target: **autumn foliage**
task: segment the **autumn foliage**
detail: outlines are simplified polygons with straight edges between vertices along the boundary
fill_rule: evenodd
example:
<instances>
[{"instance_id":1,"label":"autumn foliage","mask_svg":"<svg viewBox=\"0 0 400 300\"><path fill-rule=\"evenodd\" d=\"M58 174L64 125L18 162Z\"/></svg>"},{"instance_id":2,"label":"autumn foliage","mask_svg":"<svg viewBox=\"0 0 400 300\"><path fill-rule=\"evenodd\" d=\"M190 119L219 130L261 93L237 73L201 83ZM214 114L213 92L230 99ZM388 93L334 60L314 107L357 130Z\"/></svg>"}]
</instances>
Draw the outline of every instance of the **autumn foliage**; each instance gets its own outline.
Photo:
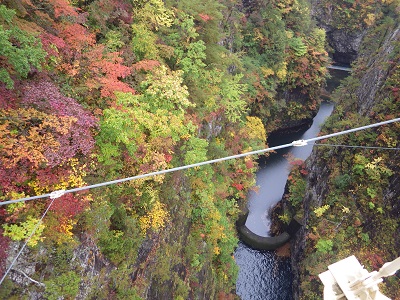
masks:
<instances>
[{"instance_id":1,"label":"autumn foliage","mask_svg":"<svg viewBox=\"0 0 400 300\"><path fill-rule=\"evenodd\" d=\"M49 0L45 1L17 0L11 5L0 5L0 201L38 195L161 170L266 147L266 125L271 129L279 125L279 118L295 109L303 114L316 103L319 88L323 85L327 62L324 50L324 34L308 21L308 9L303 1L257 1L248 7L239 1L92 0L88 1ZM92 298L139 298L151 290L164 291L165 298L178 299L196 298L196 293L203 293L209 300L230 293L236 279L236 269L232 254L237 244L234 223L249 191L255 184L254 175L257 169L256 156L169 174L153 176L78 193L69 193L55 200L29 246L43 248L49 257L37 259L38 279L46 281L46 289L41 296L51 298L75 298L78 288L94 288L84 292ZM25 239L49 203L48 199L23 203L0 208L1 229L0 243L7 247L9 240L20 241ZM98 277L89 275L81 283L75 272L81 272L80 258L71 254L78 249L88 249L87 271L102 265L107 266ZM311 97L308 102L291 104L283 100L286 90ZM194 292L195 281L201 277L208 283ZM54 283L67 276L71 280L62 287ZM29 290L19 291L16 283L9 292L19 295Z\"/></svg>"}]
</instances>

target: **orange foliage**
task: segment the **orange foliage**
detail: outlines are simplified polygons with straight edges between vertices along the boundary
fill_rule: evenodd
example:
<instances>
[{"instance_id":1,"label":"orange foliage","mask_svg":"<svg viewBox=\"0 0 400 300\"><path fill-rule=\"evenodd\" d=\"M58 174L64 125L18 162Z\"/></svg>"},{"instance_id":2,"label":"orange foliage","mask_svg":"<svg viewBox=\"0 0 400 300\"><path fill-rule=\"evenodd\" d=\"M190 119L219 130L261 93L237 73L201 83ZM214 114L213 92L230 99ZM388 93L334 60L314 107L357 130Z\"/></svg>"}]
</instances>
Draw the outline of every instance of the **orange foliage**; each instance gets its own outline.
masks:
<instances>
[{"instance_id":1,"label":"orange foliage","mask_svg":"<svg viewBox=\"0 0 400 300\"><path fill-rule=\"evenodd\" d=\"M160 66L160 62L156 60L142 60L132 65L132 69L135 70L149 71L155 68L156 67Z\"/></svg>"},{"instance_id":2,"label":"orange foliage","mask_svg":"<svg viewBox=\"0 0 400 300\"><path fill-rule=\"evenodd\" d=\"M86 48L95 44L95 34L88 32L86 28L79 24L62 24L57 26L60 31L60 35L65 41L71 50L78 52L80 52Z\"/></svg>"},{"instance_id":3,"label":"orange foliage","mask_svg":"<svg viewBox=\"0 0 400 300\"><path fill-rule=\"evenodd\" d=\"M206 22L213 19L211 18L213 17L208 16L210 15L200 13L198 14L201 19Z\"/></svg>"},{"instance_id":4,"label":"orange foliage","mask_svg":"<svg viewBox=\"0 0 400 300\"><path fill-rule=\"evenodd\" d=\"M77 9L70 5L68 0L49 0L50 4L52 4L54 8L54 14L56 18L57 18L61 16L78 16L78 14L76 10Z\"/></svg>"},{"instance_id":5,"label":"orange foliage","mask_svg":"<svg viewBox=\"0 0 400 300\"><path fill-rule=\"evenodd\" d=\"M128 67L123 65L123 58L121 58L119 52L113 52L109 53L105 52L105 48L104 45L97 45L88 53L86 53L86 57L89 63L88 69L91 73L86 82L87 86L92 89L98 87L101 91L101 97L115 98L114 91L135 93L135 90L125 83L119 80L131 74L131 69Z\"/></svg>"},{"instance_id":6,"label":"orange foliage","mask_svg":"<svg viewBox=\"0 0 400 300\"><path fill-rule=\"evenodd\" d=\"M62 135L67 134L72 124L77 119L73 117L64 117L56 116L37 111L36 109L30 108L26 109L20 108L16 110L0 110L0 115L4 116L5 121L0 126L0 143L2 146L0 149L0 161L5 167L10 168L14 167L21 161L28 161L32 166L36 168L47 162L45 155L46 149L52 149L55 153L59 148L59 144L55 136L58 134Z\"/></svg>"}]
</instances>

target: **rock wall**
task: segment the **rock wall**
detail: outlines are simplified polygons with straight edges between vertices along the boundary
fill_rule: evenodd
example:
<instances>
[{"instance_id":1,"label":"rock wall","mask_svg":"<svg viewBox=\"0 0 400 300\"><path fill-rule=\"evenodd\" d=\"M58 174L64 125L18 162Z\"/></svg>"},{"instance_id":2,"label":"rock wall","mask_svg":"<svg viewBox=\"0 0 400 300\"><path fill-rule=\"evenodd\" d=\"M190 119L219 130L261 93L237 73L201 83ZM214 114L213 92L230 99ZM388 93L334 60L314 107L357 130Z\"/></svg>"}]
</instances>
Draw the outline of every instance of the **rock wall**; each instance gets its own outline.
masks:
<instances>
[{"instance_id":1,"label":"rock wall","mask_svg":"<svg viewBox=\"0 0 400 300\"><path fill-rule=\"evenodd\" d=\"M362 115L366 115L373 110L373 105L376 104L377 93L381 90L387 79L393 63L391 56L395 49L396 45L400 39L400 24L398 24L391 32L386 32L386 36L379 36L377 40L379 44L378 45L378 52L373 51L374 47L369 48L369 46L365 44L366 50L361 58L359 59L365 61L366 69L363 73L359 72L361 76L360 81L360 86L357 90L358 100L358 112Z\"/></svg>"},{"instance_id":2,"label":"rock wall","mask_svg":"<svg viewBox=\"0 0 400 300\"><path fill-rule=\"evenodd\" d=\"M334 17L334 12L335 8L332 6L325 6L324 1L318 0L311 0L311 13L318 26L325 30L328 44L331 49L328 50L332 59L335 63L346 65L350 65L357 57L362 39L365 34L365 30L353 30L346 27L341 28L337 28L336 21Z\"/></svg>"},{"instance_id":3,"label":"rock wall","mask_svg":"<svg viewBox=\"0 0 400 300\"><path fill-rule=\"evenodd\" d=\"M321 205L329 187L325 178L327 178L330 172L327 166L317 164L318 158L314 152L309 159L307 164L310 171L308 178L308 182L307 191L303 200L304 206L303 224L306 224L297 233L291 241L291 262L293 275L293 295L294 299L300 299L301 290L300 287L301 285L300 272L302 272L299 262L304 259L304 250L306 246L306 237L308 233L308 228L307 226L311 211L311 206Z\"/></svg>"},{"instance_id":4,"label":"rock wall","mask_svg":"<svg viewBox=\"0 0 400 300\"><path fill-rule=\"evenodd\" d=\"M330 16L323 15L317 4L313 12L318 21L327 31L331 45L335 47L338 53L347 53L341 62L349 62L350 53L353 59L357 57L351 79L344 84L346 88L341 90L354 95L339 95L338 107L333 113L334 122L346 122L346 117L357 118L372 123L376 122L376 116L386 119L394 118L398 112L398 97L396 83L399 73L399 54L400 26L399 22L389 23L382 22L364 32L347 32L330 27ZM315 240L310 240L311 227L316 226L315 219L311 222L312 209L328 203L327 194L333 190L332 179L347 170L350 174L354 157L349 157L349 152L338 150L329 150L324 160L319 147L313 153L307 162L308 180L306 191L303 201L303 213L304 223L308 225L303 227L291 243L292 251L292 267L294 274L294 299L308 299L304 294L304 273L311 273L307 269L307 258L305 252L306 247L310 252L311 245ZM388 219L398 220L400 216L400 181L397 175L389 176L388 182L382 187L382 202ZM377 155L385 156L386 166L395 174L399 174L399 151L389 151L384 154L378 153ZM394 240L390 247L400 250L400 241L397 237L400 233L399 226L393 228L393 232L387 232L388 236L393 236ZM363 232L372 236L378 234L386 235L386 231L379 234L372 224L362 223ZM314 283L310 283L307 287L319 285L315 290L322 294L322 288L316 274L308 274L309 278L314 276ZM336 164L344 164L343 170L339 171L326 161L335 160ZM396 282L397 288L389 287L384 291L394 294L400 292ZM361 205L358 196L353 196L355 205ZM398 127L394 123L391 130L398 133ZM342 258L336 258L333 251L330 259L337 261ZM367 246L368 251L374 252L373 248ZM380 255L385 256L386 246ZM393 146L398 146L398 141L394 140ZM325 261L326 267L332 262ZM340 45L348 45L347 49ZM316 4L321 1L312 1ZM391 253L388 257L393 255L393 249ZM346 99L347 103L342 102Z\"/></svg>"}]
</instances>

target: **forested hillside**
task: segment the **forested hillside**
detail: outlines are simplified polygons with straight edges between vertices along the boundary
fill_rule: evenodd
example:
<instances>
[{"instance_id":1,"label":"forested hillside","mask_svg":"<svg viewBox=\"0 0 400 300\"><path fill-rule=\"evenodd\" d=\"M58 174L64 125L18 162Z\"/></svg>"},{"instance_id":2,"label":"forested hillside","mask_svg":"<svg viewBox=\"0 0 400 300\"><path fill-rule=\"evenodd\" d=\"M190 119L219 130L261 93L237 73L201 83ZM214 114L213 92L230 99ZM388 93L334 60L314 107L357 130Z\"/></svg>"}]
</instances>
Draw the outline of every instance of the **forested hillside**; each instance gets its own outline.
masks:
<instances>
[{"instance_id":1,"label":"forested hillside","mask_svg":"<svg viewBox=\"0 0 400 300\"><path fill-rule=\"evenodd\" d=\"M266 135L281 126L290 126L310 117L318 106L318 94L325 81L327 57L324 32L311 22L308 2L304 0L266 1L118 0L2 0L0 9L0 200L17 199L160 170L266 147ZM233 297L237 269L232 254L237 242L234 224L240 210L245 204L247 191L254 186L255 156L198 168L65 195L54 201L23 252L0 287L0 298L5 299L60 299L212 299ZM43 199L0 206L0 271L4 272L49 205L50 200Z\"/></svg>"},{"instance_id":2,"label":"forested hillside","mask_svg":"<svg viewBox=\"0 0 400 300\"><path fill-rule=\"evenodd\" d=\"M351 255L355 255L369 272L379 269L386 261L391 261L400 256L400 219L399 150L400 124L394 123L381 127L330 139L325 144L346 146L318 146L310 160L304 165L295 169L292 174L289 187L287 213L296 214L302 218L307 226L293 244L294 250L292 260L296 270L295 294L298 299L321 299L323 287L317 275L327 270L327 266ZM391 119L399 117L400 59L400 1L394 1L327 1L319 1L314 8L318 13L319 20L326 20L330 27L350 32L358 32L361 37L357 58L352 64L352 72L331 97L336 103L334 111L322 132L329 133ZM400 281L398 276L391 276L384 280L380 290L391 299L400 299Z\"/></svg>"}]
</instances>

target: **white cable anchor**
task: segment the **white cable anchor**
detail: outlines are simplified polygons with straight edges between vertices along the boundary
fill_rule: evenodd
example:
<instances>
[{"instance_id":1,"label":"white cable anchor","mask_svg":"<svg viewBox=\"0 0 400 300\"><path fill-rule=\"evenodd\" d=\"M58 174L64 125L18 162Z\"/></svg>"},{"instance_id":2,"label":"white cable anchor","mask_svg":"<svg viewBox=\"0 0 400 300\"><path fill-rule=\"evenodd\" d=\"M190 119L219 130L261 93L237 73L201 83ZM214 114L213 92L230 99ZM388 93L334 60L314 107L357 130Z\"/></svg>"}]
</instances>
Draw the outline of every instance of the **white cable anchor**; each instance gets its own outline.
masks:
<instances>
[{"instance_id":1,"label":"white cable anchor","mask_svg":"<svg viewBox=\"0 0 400 300\"><path fill-rule=\"evenodd\" d=\"M51 192L49 196L51 200L52 199L55 199L60 197L64 195L66 191L64 190L59 190Z\"/></svg>"},{"instance_id":2,"label":"white cable anchor","mask_svg":"<svg viewBox=\"0 0 400 300\"><path fill-rule=\"evenodd\" d=\"M293 141L292 144L292 145L297 147L309 145L307 143L307 141L303 140L295 140L297 141Z\"/></svg>"}]
</instances>

